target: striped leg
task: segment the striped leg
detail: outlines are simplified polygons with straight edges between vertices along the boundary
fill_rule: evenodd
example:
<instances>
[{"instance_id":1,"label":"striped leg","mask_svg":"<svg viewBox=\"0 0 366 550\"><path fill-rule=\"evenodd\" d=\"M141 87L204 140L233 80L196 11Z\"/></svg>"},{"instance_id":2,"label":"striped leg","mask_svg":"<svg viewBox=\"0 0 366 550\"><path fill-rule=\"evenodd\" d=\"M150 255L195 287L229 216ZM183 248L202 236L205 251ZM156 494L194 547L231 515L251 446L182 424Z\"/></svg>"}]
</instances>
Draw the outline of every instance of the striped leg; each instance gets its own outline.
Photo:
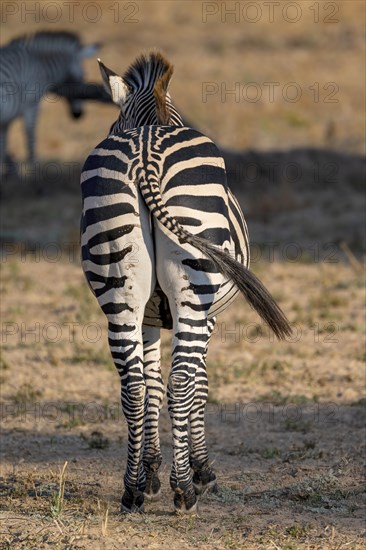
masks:
<instances>
[{"instance_id":1,"label":"striped leg","mask_svg":"<svg viewBox=\"0 0 366 550\"><path fill-rule=\"evenodd\" d=\"M144 360L144 376L148 395L147 408L145 416L145 436L143 456L143 461L146 479L145 497L149 500L158 500L160 493L160 481L158 475L158 470L162 462L158 426L159 416L164 394L164 384L161 376L160 357L160 328L143 326Z\"/></svg>"},{"instance_id":2,"label":"striped leg","mask_svg":"<svg viewBox=\"0 0 366 550\"><path fill-rule=\"evenodd\" d=\"M209 334L207 319L203 316L198 320L196 314L194 320L178 315L173 342L172 366L168 386L168 407L172 422L174 453L173 465L170 480L171 487L174 491L174 504L177 511L195 512L197 507L197 499L193 484L190 462L189 449L189 417L194 406L195 396L195 383L197 371L201 364L205 355Z\"/></svg>"},{"instance_id":3,"label":"striped leg","mask_svg":"<svg viewBox=\"0 0 366 550\"><path fill-rule=\"evenodd\" d=\"M81 225L82 262L85 275L100 305L108 320L108 334L110 350L121 379L121 395L122 407L128 426L128 453L127 464L124 480L125 489L121 505L122 511L138 511L143 509L144 495L146 479L143 463L144 423L148 403L144 373L144 358L142 326L146 306L153 292L156 283L153 247L148 213L140 195L134 194L133 187L118 181L118 193L110 193L110 187L116 184L109 179L105 180L99 175L95 184L95 170L91 170L82 182L84 195L84 207ZM89 183L94 180L94 186ZM89 173L93 174L89 180Z\"/></svg>"},{"instance_id":4,"label":"striped leg","mask_svg":"<svg viewBox=\"0 0 366 550\"><path fill-rule=\"evenodd\" d=\"M200 494L211 488L213 489L216 485L216 476L209 464L209 461L205 437L205 409L208 393L208 383L206 367L206 359L209 341L215 327L216 319L213 318L208 321L208 338L205 351L202 362L197 369L195 383L195 393L193 406L189 416L190 428L190 442L191 446L190 457L190 463L193 470L193 483L196 493Z\"/></svg>"},{"instance_id":5,"label":"striped leg","mask_svg":"<svg viewBox=\"0 0 366 550\"><path fill-rule=\"evenodd\" d=\"M7 125L0 124L0 164L1 172L5 174L5 165L6 151L7 133L8 129Z\"/></svg>"},{"instance_id":6,"label":"striped leg","mask_svg":"<svg viewBox=\"0 0 366 550\"><path fill-rule=\"evenodd\" d=\"M134 325L123 324L122 320L119 324L109 322L109 342L112 356L121 379L121 399L122 407L128 426L128 452L127 465L124 479L125 491L122 498L121 507L123 512L142 511L144 499L143 494L146 484L145 473L142 463L142 454L145 410L146 406L146 388L143 370L143 346L141 330Z\"/></svg>"},{"instance_id":7,"label":"striped leg","mask_svg":"<svg viewBox=\"0 0 366 550\"><path fill-rule=\"evenodd\" d=\"M34 104L29 106L24 113L24 120L27 139L28 151L28 159L31 165L34 165L35 161L35 138L36 122L38 111L38 104Z\"/></svg>"},{"instance_id":8,"label":"striped leg","mask_svg":"<svg viewBox=\"0 0 366 550\"><path fill-rule=\"evenodd\" d=\"M0 124L0 176L3 177L9 174L17 174L17 166L15 162L7 151L6 148L7 142L8 124Z\"/></svg>"}]
</instances>

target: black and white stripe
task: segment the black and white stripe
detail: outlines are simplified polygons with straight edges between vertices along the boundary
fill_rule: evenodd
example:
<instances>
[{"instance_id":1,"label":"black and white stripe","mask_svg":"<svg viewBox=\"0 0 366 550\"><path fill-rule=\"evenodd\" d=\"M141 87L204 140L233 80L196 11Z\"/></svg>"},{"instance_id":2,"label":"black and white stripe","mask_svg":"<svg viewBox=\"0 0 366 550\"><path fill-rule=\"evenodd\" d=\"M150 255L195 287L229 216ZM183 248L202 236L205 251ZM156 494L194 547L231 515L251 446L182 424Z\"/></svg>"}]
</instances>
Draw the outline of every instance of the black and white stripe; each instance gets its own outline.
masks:
<instances>
[{"instance_id":1,"label":"black and white stripe","mask_svg":"<svg viewBox=\"0 0 366 550\"><path fill-rule=\"evenodd\" d=\"M98 49L98 45L83 46L76 34L67 32L40 32L15 39L0 49L0 163L4 161L6 154L6 144L8 128L12 121L19 117L23 117L26 131L29 159L33 164L35 158L35 128L38 109L41 98L51 90L53 86L64 84L71 84L83 83L83 59L94 55ZM69 99L71 114L76 118L82 114L82 105L78 99Z\"/></svg>"},{"instance_id":2,"label":"black and white stripe","mask_svg":"<svg viewBox=\"0 0 366 550\"><path fill-rule=\"evenodd\" d=\"M160 483L157 472L161 462L158 429L158 420L163 394L163 384L160 372L159 327L173 328L172 361L167 394L173 432L174 458L170 479L176 510L191 511L196 509L198 493L215 484L215 476L209 464L204 432L204 412L208 389L206 369L207 346L214 327L215 315L226 308L240 290L280 339L290 332L290 328L283 314L261 283L249 270L249 245L247 229L240 207L227 186L224 162L216 146L209 138L190 128L182 126L181 120L168 95L168 84L173 69L159 53L138 59L122 78L100 64L103 78L114 100L121 108L121 113L109 136L95 148L85 163L81 179L83 210L81 229L82 263L87 280L109 322L109 344L114 361L121 377L122 406L129 428L129 445L122 510L142 510L144 495L154 499L159 493Z\"/></svg>"}]
</instances>

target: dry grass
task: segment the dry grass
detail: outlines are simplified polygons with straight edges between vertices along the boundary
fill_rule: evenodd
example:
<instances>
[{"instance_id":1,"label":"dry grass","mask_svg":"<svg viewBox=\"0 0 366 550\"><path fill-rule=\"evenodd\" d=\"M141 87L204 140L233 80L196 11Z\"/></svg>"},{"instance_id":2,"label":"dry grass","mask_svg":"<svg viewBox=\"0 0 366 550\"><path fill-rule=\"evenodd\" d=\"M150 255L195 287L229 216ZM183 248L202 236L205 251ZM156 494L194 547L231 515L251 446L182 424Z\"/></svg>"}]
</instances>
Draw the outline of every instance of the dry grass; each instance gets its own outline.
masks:
<instances>
[{"instance_id":1,"label":"dry grass","mask_svg":"<svg viewBox=\"0 0 366 550\"><path fill-rule=\"evenodd\" d=\"M27 30L65 28L79 32L85 42L101 41L104 45L99 55L108 66L121 73L140 52L154 48L162 49L175 65L172 93L177 105L188 119L222 145L234 149L283 149L299 146L327 147L352 152L363 152L365 144L364 124L364 83L363 76L365 3L355 0L347 0L331 3L319 2L319 23L314 22L313 3L306 0L297 3L303 13L297 23L286 22L281 7L276 8L274 23L269 22L268 7L261 2L262 17L257 23L248 23L242 15L238 23L230 15L222 22L220 13L204 22L202 17L203 3L194 1L141 1L135 3L140 11L134 16L136 23L128 23L126 3L120 2L120 19L116 23L109 3L100 2L101 12L100 21L94 25L82 16L82 9L89 2L81 0L75 10L74 22L70 23L68 9L61 0L52 3L60 6L60 20L55 24L47 23L47 12L36 21L31 15L27 15ZM116 113L113 107L89 104L83 121L74 122L69 119L64 102L44 103L38 132L38 152L43 159L79 160L85 158L88 152L105 136ZM2 31L2 43L25 31L20 12L8 17ZM238 82L240 96L227 95L223 102L219 92L203 101L202 89L208 81L232 91ZM11 148L19 156L24 156L23 137L18 123L12 132ZM294 104L283 98L289 82L296 82L302 91L301 99ZM96 60L87 60L85 70L89 80L100 82ZM252 81L258 85L263 95L256 104L245 99L254 96L253 90L245 92L245 86ZM276 83L274 101L270 100L267 82ZM333 4L339 6L339 13L333 16L338 22L325 22L330 19ZM224 2L217 4L228 9L236 3ZM242 12L246 2L238 2ZM316 90L315 83L319 83L319 99ZM289 96L295 92L289 89Z\"/></svg>"},{"instance_id":2,"label":"dry grass","mask_svg":"<svg viewBox=\"0 0 366 550\"><path fill-rule=\"evenodd\" d=\"M3 498L3 548L90 548L133 548L144 543L150 548L201 548L362 549L364 541L363 507L364 423L364 320L362 278L352 267L341 264L254 264L254 269L274 293L297 328L298 342L274 343L264 326L240 299L221 317L209 351L210 398L207 410L207 434L211 457L219 478L219 493L202 497L199 517L179 518L173 515L168 478L171 450L170 423L165 406L160 428L164 461L162 468L163 500L147 506L147 515L121 518L118 513L127 444L126 426L119 407L119 382L107 349L105 320L85 284L79 266L60 259L57 263L22 261L17 255L3 265L2 290L3 323L3 340L2 387L3 439L0 487ZM169 332L163 332L163 369L165 381L169 368ZM95 332L84 332L91 321L101 326L100 338ZM50 323L61 328L58 338ZM28 292L21 292L26 279ZM59 474L67 460L67 470Z\"/></svg>"},{"instance_id":3,"label":"dry grass","mask_svg":"<svg viewBox=\"0 0 366 550\"><path fill-rule=\"evenodd\" d=\"M364 548L365 380L363 261L348 255L350 263L319 263L311 253L294 262L254 262L253 268L273 293L294 324L297 341L276 342L240 298L219 319L208 356L210 389L207 411L207 440L219 481L219 493L202 497L199 516L177 517L172 512L172 495L167 481L172 456L170 423L165 405L160 426L163 457L161 502L146 505L148 514L121 518L119 508L128 437L119 402L119 382L107 346L105 319L85 283L78 261L78 224L80 204L75 200L80 162L105 135L117 112L112 106L89 104L81 122L71 122L61 102L43 102L38 134L38 150L41 160L43 195L36 196L27 177L10 189L10 181L3 186L5 259L2 269L2 353L0 365L2 429L0 492L3 506L0 547L13 550L44 549L188 548L239 548L334 550ZM137 23L115 22L107 1L101 4L101 21L94 25L80 16L86 0L75 4L75 22L70 23L64 1L54 0L62 9L57 25L27 17L27 30L66 28L79 32L86 43L97 40L105 43L100 55L105 63L121 73L142 49L161 48L176 66L171 93L185 116L223 146L234 149L284 149L301 145L359 153L364 150L363 103L364 3L353 0L337 2L339 23L332 23L314 23L313 2L301 1L303 16L296 25L279 18L272 25L265 17L257 23L222 21L219 16L202 23L202 2L138 2ZM358 230L351 233L362 207L360 169L340 170L336 185L312 178L313 163L310 158L301 163L308 173L297 189L272 185L249 185L249 227L259 243L276 241L325 244L340 235L353 250L360 250ZM280 82L279 89L295 80L304 92L299 103L262 98L258 103L220 99L219 93L202 102L202 87L205 82L226 83L228 89L248 83ZM2 43L24 31L20 11L2 27ZM19 159L24 157L23 135L18 121L11 130L10 147ZM165 381L169 370L170 335L164 331L162 355ZM324 103L325 83L336 82L338 103ZM96 61L86 62L87 79L100 82ZM53 159L61 177L51 177L45 170ZM320 101L316 103L310 86L319 81ZM75 162L75 171L67 178L68 162ZM121 19L130 12L119 2ZM54 262L51 241L60 255Z\"/></svg>"}]
</instances>

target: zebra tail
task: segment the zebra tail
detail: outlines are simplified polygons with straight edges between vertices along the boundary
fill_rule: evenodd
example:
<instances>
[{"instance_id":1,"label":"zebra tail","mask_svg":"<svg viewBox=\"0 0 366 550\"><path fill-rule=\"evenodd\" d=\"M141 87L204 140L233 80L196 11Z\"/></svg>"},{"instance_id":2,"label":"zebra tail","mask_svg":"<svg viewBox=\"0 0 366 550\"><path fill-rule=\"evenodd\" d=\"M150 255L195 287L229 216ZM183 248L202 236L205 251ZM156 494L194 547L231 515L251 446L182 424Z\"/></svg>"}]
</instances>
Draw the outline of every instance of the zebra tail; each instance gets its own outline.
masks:
<instances>
[{"instance_id":1,"label":"zebra tail","mask_svg":"<svg viewBox=\"0 0 366 550\"><path fill-rule=\"evenodd\" d=\"M268 291L261 282L250 270L230 256L228 252L221 250L205 239L192 234L182 227L177 220L169 215L162 198L159 182L151 177L146 181L142 176L139 180L139 188L146 204L152 214L161 224L178 238L181 243L187 243L196 248L213 261L222 274L233 282L242 293L249 304L272 330L278 339L282 340L291 335L292 330L284 313Z\"/></svg>"}]
</instances>

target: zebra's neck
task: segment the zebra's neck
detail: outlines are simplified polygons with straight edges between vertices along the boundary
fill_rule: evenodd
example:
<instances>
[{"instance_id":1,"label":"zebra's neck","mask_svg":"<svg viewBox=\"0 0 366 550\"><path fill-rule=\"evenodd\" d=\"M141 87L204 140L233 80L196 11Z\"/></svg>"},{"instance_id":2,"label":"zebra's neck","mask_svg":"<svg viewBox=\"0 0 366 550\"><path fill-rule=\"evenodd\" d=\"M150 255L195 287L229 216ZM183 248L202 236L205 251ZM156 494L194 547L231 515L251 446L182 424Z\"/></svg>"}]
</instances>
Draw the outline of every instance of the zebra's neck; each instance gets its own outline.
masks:
<instances>
[{"instance_id":1,"label":"zebra's neck","mask_svg":"<svg viewBox=\"0 0 366 550\"><path fill-rule=\"evenodd\" d=\"M127 130L135 128L144 126L157 125L162 125L158 122L155 110L151 112L136 118L135 123L130 125L126 124L126 119L121 115L113 124L110 129L109 135L115 135ZM172 126L183 127L184 125L183 121L180 115L172 105L170 119L167 125Z\"/></svg>"}]
</instances>

